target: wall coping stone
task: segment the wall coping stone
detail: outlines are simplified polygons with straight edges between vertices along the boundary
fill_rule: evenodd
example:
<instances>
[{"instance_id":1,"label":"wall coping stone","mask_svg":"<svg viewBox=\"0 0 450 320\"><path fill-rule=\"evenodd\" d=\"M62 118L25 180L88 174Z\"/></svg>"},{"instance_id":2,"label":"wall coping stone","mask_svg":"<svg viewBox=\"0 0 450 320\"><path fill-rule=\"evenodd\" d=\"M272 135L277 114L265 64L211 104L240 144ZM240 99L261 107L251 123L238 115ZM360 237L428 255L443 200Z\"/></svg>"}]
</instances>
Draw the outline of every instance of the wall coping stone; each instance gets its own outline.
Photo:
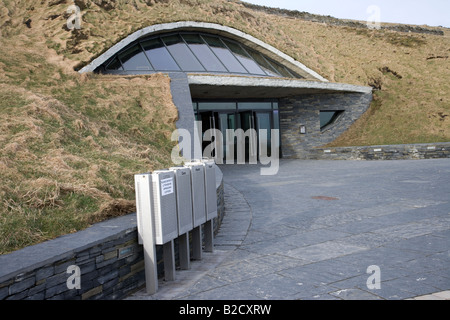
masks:
<instances>
[{"instance_id":1,"label":"wall coping stone","mask_svg":"<svg viewBox=\"0 0 450 320\"><path fill-rule=\"evenodd\" d=\"M391 145L350 146L348 147L319 147L307 150L304 151L304 158L310 159L329 160L335 159L340 160L416 160L428 158L450 158L450 142L437 142L435 143L403 144Z\"/></svg>"},{"instance_id":2,"label":"wall coping stone","mask_svg":"<svg viewBox=\"0 0 450 320\"><path fill-rule=\"evenodd\" d=\"M385 148L406 147L424 147L442 145L450 145L450 142L436 142L432 143L417 143L397 144L378 145L374 145L364 146L363 145L357 146L351 146L333 147L327 148L323 147L319 147L316 149L333 149L354 148L362 149L371 148Z\"/></svg>"},{"instance_id":3,"label":"wall coping stone","mask_svg":"<svg viewBox=\"0 0 450 320\"><path fill-rule=\"evenodd\" d=\"M95 224L88 228L75 233L66 235L18 250L8 254L0 255L0 283L7 281L20 270L21 274L29 272L46 265L57 260L61 260L68 259L77 253L116 238L119 233L127 234L135 230L137 226L136 213L125 215Z\"/></svg>"}]
</instances>

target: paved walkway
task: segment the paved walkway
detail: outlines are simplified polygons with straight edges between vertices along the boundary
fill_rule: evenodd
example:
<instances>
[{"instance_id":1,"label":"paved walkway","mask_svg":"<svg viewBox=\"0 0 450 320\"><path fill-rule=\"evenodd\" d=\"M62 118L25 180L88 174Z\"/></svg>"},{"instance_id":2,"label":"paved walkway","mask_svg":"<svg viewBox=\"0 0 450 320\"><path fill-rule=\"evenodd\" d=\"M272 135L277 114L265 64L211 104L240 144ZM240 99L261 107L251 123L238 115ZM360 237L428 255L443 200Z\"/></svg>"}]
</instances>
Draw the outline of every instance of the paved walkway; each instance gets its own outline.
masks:
<instances>
[{"instance_id":1,"label":"paved walkway","mask_svg":"<svg viewBox=\"0 0 450 320\"><path fill-rule=\"evenodd\" d=\"M233 300L248 299L321 299L450 299L450 159L411 161L309 161L281 160L279 174L272 176L260 176L259 166L223 165L226 201L226 216L217 236L214 253L204 253L203 261L194 261L190 271L177 271L177 280L173 282L161 282L159 292L149 297L143 289L128 299L229 299ZM368 273L369 266L373 266L372 273Z\"/></svg>"}]
</instances>

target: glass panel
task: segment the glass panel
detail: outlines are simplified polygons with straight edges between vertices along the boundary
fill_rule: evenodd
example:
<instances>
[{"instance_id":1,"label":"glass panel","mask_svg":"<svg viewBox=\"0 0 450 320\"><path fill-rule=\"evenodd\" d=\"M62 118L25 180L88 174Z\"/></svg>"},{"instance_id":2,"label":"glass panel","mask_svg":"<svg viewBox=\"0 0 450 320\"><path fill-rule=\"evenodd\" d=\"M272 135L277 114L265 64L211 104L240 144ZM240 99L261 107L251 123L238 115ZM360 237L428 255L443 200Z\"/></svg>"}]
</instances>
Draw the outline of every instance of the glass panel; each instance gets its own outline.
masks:
<instances>
[{"instance_id":1,"label":"glass panel","mask_svg":"<svg viewBox=\"0 0 450 320\"><path fill-rule=\"evenodd\" d=\"M202 36L217 56L230 72L243 73L248 73L246 69L245 69L228 49L222 42L220 38L209 36Z\"/></svg>"},{"instance_id":2,"label":"glass panel","mask_svg":"<svg viewBox=\"0 0 450 320\"><path fill-rule=\"evenodd\" d=\"M320 114L320 127L322 128L329 124L335 113L336 112L327 112L321 111Z\"/></svg>"},{"instance_id":3,"label":"glass panel","mask_svg":"<svg viewBox=\"0 0 450 320\"><path fill-rule=\"evenodd\" d=\"M263 69L269 76L280 76L274 69L268 61L259 53L253 50L249 49L247 50L251 56Z\"/></svg>"},{"instance_id":4,"label":"glass panel","mask_svg":"<svg viewBox=\"0 0 450 320\"><path fill-rule=\"evenodd\" d=\"M234 42L223 40L224 42L228 47L235 55L244 66L249 72L249 73L261 75L265 75L265 73L258 65L245 51L240 45Z\"/></svg>"},{"instance_id":5,"label":"glass panel","mask_svg":"<svg viewBox=\"0 0 450 320\"><path fill-rule=\"evenodd\" d=\"M294 78L302 79L306 78L302 76L295 72L290 69L287 70L291 73Z\"/></svg>"},{"instance_id":6,"label":"glass panel","mask_svg":"<svg viewBox=\"0 0 450 320\"><path fill-rule=\"evenodd\" d=\"M271 110L272 108L272 103L270 102L241 102L239 103L238 104L238 110Z\"/></svg>"},{"instance_id":7,"label":"glass panel","mask_svg":"<svg viewBox=\"0 0 450 320\"><path fill-rule=\"evenodd\" d=\"M126 70L152 70L147 58L139 45L136 45L119 54L119 57L122 62L123 68Z\"/></svg>"},{"instance_id":8,"label":"glass panel","mask_svg":"<svg viewBox=\"0 0 450 320\"><path fill-rule=\"evenodd\" d=\"M259 139L264 138L266 139L266 150L260 150L259 152L260 156L262 154L269 156L271 155L271 128L270 113L256 113L257 127L258 137ZM259 130L264 129L266 130L266 135L262 137L262 132ZM264 143L263 146L264 148Z\"/></svg>"},{"instance_id":9,"label":"glass panel","mask_svg":"<svg viewBox=\"0 0 450 320\"><path fill-rule=\"evenodd\" d=\"M236 103L232 102L199 102L198 105L198 109L201 110L236 110Z\"/></svg>"},{"instance_id":10,"label":"glass panel","mask_svg":"<svg viewBox=\"0 0 450 320\"><path fill-rule=\"evenodd\" d=\"M273 113L273 129L277 130L280 130L280 123L279 114L279 110L274 110ZM281 146L281 136L280 131L278 131L279 136L278 145L280 148Z\"/></svg>"},{"instance_id":11,"label":"glass panel","mask_svg":"<svg viewBox=\"0 0 450 320\"><path fill-rule=\"evenodd\" d=\"M272 61L269 62L273 65L272 66L277 70L278 74L279 72L282 76L292 78L292 76L284 67L279 64Z\"/></svg>"},{"instance_id":12,"label":"glass panel","mask_svg":"<svg viewBox=\"0 0 450 320\"><path fill-rule=\"evenodd\" d=\"M201 72L212 72L246 74L280 77L304 78L275 61L270 59L259 52L235 41L214 35L199 34L187 32L156 37L147 39L121 52L106 66L106 70L135 71L143 70Z\"/></svg>"},{"instance_id":13,"label":"glass panel","mask_svg":"<svg viewBox=\"0 0 450 320\"><path fill-rule=\"evenodd\" d=\"M256 160L257 152L257 132L255 126L255 113L251 111L239 112L241 127L246 133L250 129L252 129L248 138L245 138L245 161L249 161L251 158Z\"/></svg>"},{"instance_id":14,"label":"glass panel","mask_svg":"<svg viewBox=\"0 0 450 320\"><path fill-rule=\"evenodd\" d=\"M184 34L183 37L188 44L191 50L192 50L199 60L208 71L215 72L227 72L226 68L222 64L220 61L214 54L211 50L203 41L199 35L193 34Z\"/></svg>"},{"instance_id":15,"label":"glass panel","mask_svg":"<svg viewBox=\"0 0 450 320\"><path fill-rule=\"evenodd\" d=\"M113 59L112 62L109 63L106 68L108 70L118 70L123 71L123 69L121 64L117 57Z\"/></svg>"},{"instance_id":16,"label":"glass panel","mask_svg":"<svg viewBox=\"0 0 450 320\"><path fill-rule=\"evenodd\" d=\"M219 116L220 126L220 130L223 136L223 143L224 159L226 158L229 152L231 152L232 151L228 149L228 143L230 139L233 139L229 136L229 132L226 131L227 129L236 130L236 118L235 114L220 113ZM234 148L234 144L230 144L230 148Z\"/></svg>"},{"instance_id":17,"label":"glass panel","mask_svg":"<svg viewBox=\"0 0 450 320\"><path fill-rule=\"evenodd\" d=\"M162 39L166 45L169 51L177 62L183 71L205 71L205 70L191 51L184 42L182 38L178 35L171 35L173 36L162 37Z\"/></svg>"},{"instance_id":18,"label":"glass panel","mask_svg":"<svg viewBox=\"0 0 450 320\"><path fill-rule=\"evenodd\" d=\"M219 114L219 128L223 135L224 133L225 135L227 128L228 130L228 116L229 115L223 113ZM224 146L225 144L225 138L224 140Z\"/></svg>"},{"instance_id":19,"label":"glass panel","mask_svg":"<svg viewBox=\"0 0 450 320\"><path fill-rule=\"evenodd\" d=\"M165 46L159 38L148 40L141 43L144 49L146 54L149 59L155 70L168 71L180 71L180 69L169 53Z\"/></svg>"},{"instance_id":20,"label":"glass panel","mask_svg":"<svg viewBox=\"0 0 450 320\"><path fill-rule=\"evenodd\" d=\"M279 112L278 110L274 110L273 113L273 129L279 129Z\"/></svg>"},{"instance_id":21,"label":"glass panel","mask_svg":"<svg viewBox=\"0 0 450 320\"><path fill-rule=\"evenodd\" d=\"M320 111L320 124L321 130L325 128L327 126L335 122L337 119L344 111Z\"/></svg>"}]
</instances>

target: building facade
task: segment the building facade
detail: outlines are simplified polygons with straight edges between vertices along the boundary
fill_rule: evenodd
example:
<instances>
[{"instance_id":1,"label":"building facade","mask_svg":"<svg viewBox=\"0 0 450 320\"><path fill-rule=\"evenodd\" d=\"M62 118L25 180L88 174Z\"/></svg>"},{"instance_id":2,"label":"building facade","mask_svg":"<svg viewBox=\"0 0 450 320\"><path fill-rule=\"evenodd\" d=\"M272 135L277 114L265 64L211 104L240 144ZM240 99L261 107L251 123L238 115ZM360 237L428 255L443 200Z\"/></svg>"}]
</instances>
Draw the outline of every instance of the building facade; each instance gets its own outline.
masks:
<instances>
[{"instance_id":1,"label":"building facade","mask_svg":"<svg viewBox=\"0 0 450 320\"><path fill-rule=\"evenodd\" d=\"M245 161L251 161L275 148L280 157L295 158L308 158L309 151L333 141L367 110L372 99L372 88L339 83L332 83L304 65L273 47L247 34L232 28L210 23L185 21L151 26L140 30L119 42L80 71L122 75L151 74L159 71L170 75L173 100L179 112L178 129L184 129L193 136L199 132L199 142L187 153L190 157L213 156L220 161L227 158L245 157ZM196 154L195 150L201 150L203 155ZM243 136L239 136L236 132L242 132Z\"/></svg>"}]
</instances>

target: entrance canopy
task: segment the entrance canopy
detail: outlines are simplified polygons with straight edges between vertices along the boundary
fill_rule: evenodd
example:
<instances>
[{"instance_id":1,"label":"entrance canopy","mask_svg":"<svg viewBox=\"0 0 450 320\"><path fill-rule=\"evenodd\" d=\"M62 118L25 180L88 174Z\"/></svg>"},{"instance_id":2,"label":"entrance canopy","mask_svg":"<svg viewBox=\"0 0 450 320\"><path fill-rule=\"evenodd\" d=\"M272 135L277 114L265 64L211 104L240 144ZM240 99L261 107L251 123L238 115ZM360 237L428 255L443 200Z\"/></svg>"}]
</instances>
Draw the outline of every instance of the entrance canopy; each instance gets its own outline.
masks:
<instances>
[{"instance_id":1,"label":"entrance canopy","mask_svg":"<svg viewBox=\"0 0 450 320\"><path fill-rule=\"evenodd\" d=\"M308 94L341 93L371 93L372 89L368 87L339 83L312 81L301 79L273 78L246 77L238 76L232 76L226 77L214 75L210 75L188 74L188 78L191 94L193 98L225 99L230 97L242 99L253 98L278 98Z\"/></svg>"}]
</instances>

